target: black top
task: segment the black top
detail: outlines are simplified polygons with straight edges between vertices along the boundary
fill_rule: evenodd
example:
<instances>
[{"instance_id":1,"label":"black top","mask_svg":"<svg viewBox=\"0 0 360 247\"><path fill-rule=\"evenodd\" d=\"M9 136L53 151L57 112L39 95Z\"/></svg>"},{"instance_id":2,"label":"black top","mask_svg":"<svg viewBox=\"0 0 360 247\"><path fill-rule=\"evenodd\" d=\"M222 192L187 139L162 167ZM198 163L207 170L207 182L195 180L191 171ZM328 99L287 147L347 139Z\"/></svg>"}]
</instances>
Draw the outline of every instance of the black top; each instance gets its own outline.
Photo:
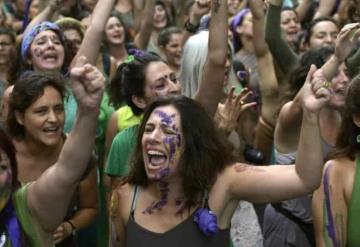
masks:
<instances>
[{"instance_id":1,"label":"black top","mask_svg":"<svg viewBox=\"0 0 360 247\"><path fill-rule=\"evenodd\" d=\"M156 233L146 229L136 223L134 216L134 212L138 194L138 188L136 185L135 189L134 196L131 208L131 212L129 220L126 226L127 237L126 246L129 247L169 247L167 246L176 247L221 247L225 246L226 247L230 245L230 228L224 229L219 229L219 231L216 235L208 237L203 234L198 227L198 225L194 222L193 218L196 211L188 218L173 228L164 233Z\"/></svg>"}]
</instances>

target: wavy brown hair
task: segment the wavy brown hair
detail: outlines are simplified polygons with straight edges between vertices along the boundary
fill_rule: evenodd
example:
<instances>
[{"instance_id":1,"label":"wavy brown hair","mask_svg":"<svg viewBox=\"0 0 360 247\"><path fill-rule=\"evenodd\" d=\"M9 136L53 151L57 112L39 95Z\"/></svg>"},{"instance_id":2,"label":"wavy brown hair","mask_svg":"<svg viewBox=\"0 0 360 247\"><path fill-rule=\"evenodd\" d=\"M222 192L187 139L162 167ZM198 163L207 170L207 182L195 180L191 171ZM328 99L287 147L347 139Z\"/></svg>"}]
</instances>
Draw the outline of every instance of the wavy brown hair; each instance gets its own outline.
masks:
<instances>
[{"instance_id":1,"label":"wavy brown hair","mask_svg":"<svg viewBox=\"0 0 360 247\"><path fill-rule=\"evenodd\" d=\"M185 149L179 164L179 172L182 178L183 190L185 198L185 206L189 208L196 205L206 192L210 190L212 186L215 182L218 174L222 172L227 166L233 164L233 158L231 152L231 147L222 134L216 128L213 121L200 104L191 99L184 96L178 96L174 97L159 99L151 104L145 114L141 125L139 129L136 147L131 165L131 169L129 175L124 181L134 185L138 185L144 187L148 186L150 182L145 171L141 141L146 123L153 111L158 107L170 105L177 109L180 115L180 119L185 143Z\"/></svg>"}]
</instances>

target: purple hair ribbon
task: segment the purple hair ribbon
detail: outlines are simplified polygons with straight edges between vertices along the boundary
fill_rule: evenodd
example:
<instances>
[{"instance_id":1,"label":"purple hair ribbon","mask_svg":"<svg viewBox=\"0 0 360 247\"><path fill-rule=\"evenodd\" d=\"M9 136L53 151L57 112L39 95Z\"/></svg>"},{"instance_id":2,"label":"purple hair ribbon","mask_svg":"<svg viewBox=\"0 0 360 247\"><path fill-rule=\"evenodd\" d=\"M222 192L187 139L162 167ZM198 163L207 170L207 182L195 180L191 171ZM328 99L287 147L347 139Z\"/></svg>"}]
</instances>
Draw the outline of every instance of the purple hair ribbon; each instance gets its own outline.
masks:
<instances>
[{"instance_id":1,"label":"purple hair ribbon","mask_svg":"<svg viewBox=\"0 0 360 247\"><path fill-rule=\"evenodd\" d=\"M136 57L141 57L145 55L145 52L139 49L131 49L129 50L129 54L130 54Z\"/></svg>"}]
</instances>

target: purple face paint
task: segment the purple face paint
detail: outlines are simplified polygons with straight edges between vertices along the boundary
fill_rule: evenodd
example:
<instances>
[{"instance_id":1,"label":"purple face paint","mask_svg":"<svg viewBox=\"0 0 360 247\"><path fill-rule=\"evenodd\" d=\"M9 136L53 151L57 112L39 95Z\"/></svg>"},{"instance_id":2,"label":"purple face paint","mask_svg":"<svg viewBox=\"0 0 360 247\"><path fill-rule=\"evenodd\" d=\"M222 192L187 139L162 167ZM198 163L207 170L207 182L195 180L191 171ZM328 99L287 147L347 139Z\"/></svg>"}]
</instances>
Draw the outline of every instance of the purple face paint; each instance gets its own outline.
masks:
<instances>
[{"instance_id":1,"label":"purple face paint","mask_svg":"<svg viewBox=\"0 0 360 247\"><path fill-rule=\"evenodd\" d=\"M34 53L35 57L39 57L38 58L42 56L44 52L39 48L37 46L34 50Z\"/></svg>"},{"instance_id":2,"label":"purple face paint","mask_svg":"<svg viewBox=\"0 0 360 247\"><path fill-rule=\"evenodd\" d=\"M154 113L158 115L161 119L161 121L162 123L167 125L169 126L173 124L175 118L175 114L170 115L164 112L159 110L155 110Z\"/></svg>"},{"instance_id":3,"label":"purple face paint","mask_svg":"<svg viewBox=\"0 0 360 247\"><path fill-rule=\"evenodd\" d=\"M161 170L160 170L158 174L156 174L155 179L157 181L163 180L162 179L170 174L170 169L171 168L167 167L165 168Z\"/></svg>"},{"instance_id":4,"label":"purple face paint","mask_svg":"<svg viewBox=\"0 0 360 247\"><path fill-rule=\"evenodd\" d=\"M169 146L169 158L170 162L173 162L174 161L175 151L176 153L175 137L173 136L169 136L164 139L164 143Z\"/></svg>"},{"instance_id":5,"label":"purple face paint","mask_svg":"<svg viewBox=\"0 0 360 247\"><path fill-rule=\"evenodd\" d=\"M169 185L168 183L163 181L159 181L160 193L160 200L157 202L152 202L152 204L141 213L146 214L151 214L155 212L153 211L158 211L162 209L167 203L170 189L169 190Z\"/></svg>"}]
</instances>

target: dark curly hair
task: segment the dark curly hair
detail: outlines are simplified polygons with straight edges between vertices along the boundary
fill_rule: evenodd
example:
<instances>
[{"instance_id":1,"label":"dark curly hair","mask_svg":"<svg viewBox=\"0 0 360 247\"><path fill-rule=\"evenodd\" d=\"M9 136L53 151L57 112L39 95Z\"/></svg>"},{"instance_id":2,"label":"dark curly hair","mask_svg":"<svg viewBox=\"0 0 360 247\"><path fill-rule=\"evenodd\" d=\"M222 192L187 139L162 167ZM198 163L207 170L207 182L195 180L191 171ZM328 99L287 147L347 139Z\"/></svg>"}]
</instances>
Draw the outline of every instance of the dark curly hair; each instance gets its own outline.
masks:
<instances>
[{"instance_id":1,"label":"dark curly hair","mask_svg":"<svg viewBox=\"0 0 360 247\"><path fill-rule=\"evenodd\" d=\"M31 72L31 73L18 80L15 84L9 100L9 111L6 122L8 131L12 137L17 138L24 138L25 134L25 130L24 126L18 123L16 119L16 112L24 113L29 106L36 101L39 97L43 95L45 86L49 86L54 87L60 94L63 99L65 95L65 81L61 75L53 75L36 72Z\"/></svg>"},{"instance_id":2,"label":"dark curly hair","mask_svg":"<svg viewBox=\"0 0 360 247\"><path fill-rule=\"evenodd\" d=\"M176 96L157 100L150 105L145 114L141 125L139 129L136 147L131 165L131 170L128 177L123 181L136 185L146 187L150 182L147 177L144 166L141 141L144 131L146 123L153 111L158 107L171 105L179 112L184 142L185 149L180 159L179 167L179 171L183 180L183 189L185 197L185 205L189 208L197 204L200 198L202 198L207 191L209 191L216 180L217 175L225 169L229 165L233 163L230 144L226 140L223 134L218 131L210 117L199 103L185 96Z\"/></svg>"}]
</instances>

